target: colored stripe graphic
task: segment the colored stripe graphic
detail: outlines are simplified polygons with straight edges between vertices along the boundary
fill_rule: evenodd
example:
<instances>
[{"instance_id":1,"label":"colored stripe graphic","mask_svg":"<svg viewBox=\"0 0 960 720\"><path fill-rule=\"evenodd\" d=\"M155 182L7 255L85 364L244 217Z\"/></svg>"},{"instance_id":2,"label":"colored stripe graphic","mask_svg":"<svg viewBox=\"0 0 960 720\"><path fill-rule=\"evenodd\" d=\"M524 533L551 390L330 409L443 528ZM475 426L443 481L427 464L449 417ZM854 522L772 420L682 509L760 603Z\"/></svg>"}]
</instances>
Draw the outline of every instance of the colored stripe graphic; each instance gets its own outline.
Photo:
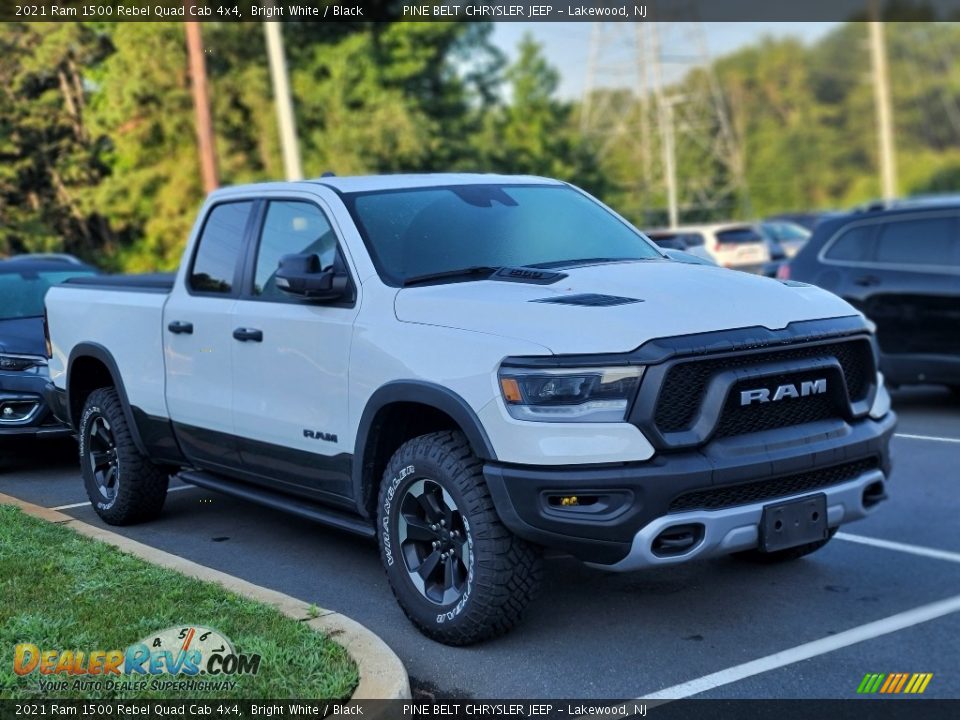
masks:
<instances>
[{"instance_id":1,"label":"colored stripe graphic","mask_svg":"<svg viewBox=\"0 0 960 720\"><path fill-rule=\"evenodd\" d=\"M895 691L897 693L901 692L902 689L907 680L907 674L903 673Z\"/></svg>"},{"instance_id":2,"label":"colored stripe graphic","mask_svg":"<svg viewBox=\"0 0 960 720\"><path fill-rule=\"evenodd\" d=\"M857 688L857 694L872 694L876 693L887 694L923 694L933 677L933 673L893 673L889 674L877 673L866 673Z\"/></svg>"}]
</instances>

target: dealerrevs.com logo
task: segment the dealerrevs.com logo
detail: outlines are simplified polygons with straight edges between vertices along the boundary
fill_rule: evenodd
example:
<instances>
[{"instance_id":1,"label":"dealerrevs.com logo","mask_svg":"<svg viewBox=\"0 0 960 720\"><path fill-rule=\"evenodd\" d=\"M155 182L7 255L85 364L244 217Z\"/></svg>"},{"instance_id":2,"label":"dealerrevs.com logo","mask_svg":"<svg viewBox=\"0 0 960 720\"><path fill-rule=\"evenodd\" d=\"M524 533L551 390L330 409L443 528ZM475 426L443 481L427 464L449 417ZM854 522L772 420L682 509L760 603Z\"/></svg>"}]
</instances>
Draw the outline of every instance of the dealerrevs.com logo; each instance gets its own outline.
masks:
<instances>
[{"instance_id":1,"label":"dealerrevs.com logo","mask_svg":"<svg viewBox=\"0 0 960 720\"><path fill-rule=\"evenodd\" d=\"M215 630L200 626L174 626L149 636L123 650L74 650L44 649L33 643L21 643L14 647L14 673L22 677L39 676L42 690L156 690L173 689L197 691L217 691L232 690L236 685L236 676L255 675L260 670L261 655L238 653L229 639Z\"/></svg>"}]
</instances>

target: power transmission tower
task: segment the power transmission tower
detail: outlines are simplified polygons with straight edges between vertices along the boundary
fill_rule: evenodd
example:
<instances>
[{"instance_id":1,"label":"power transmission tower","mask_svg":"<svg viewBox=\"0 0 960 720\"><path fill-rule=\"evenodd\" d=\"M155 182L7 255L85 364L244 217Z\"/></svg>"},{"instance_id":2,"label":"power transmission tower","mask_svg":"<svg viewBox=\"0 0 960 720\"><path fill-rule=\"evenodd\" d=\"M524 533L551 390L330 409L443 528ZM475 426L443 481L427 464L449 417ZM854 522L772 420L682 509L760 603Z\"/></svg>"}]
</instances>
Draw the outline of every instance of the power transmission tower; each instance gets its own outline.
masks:
<instances>
[{"instance_id":1,"label":"power transmission tower","mask_svg":"<svg viewBox=\"0 0 960 720\"><path fill-rule=\"evenodd\" d=\"M640 23L594 23L581 112L581 130L591 139L601 162L615 152L619 158L629 157L635 168L624 190L643 207L625 209L628 213L648 221L676 225L683 220L701 220L749 213L742 153L731 124L725 100L711 66L702 22L656 22ZM666 208L657 213L652 208Z\"/></svg>"}]
</instances>

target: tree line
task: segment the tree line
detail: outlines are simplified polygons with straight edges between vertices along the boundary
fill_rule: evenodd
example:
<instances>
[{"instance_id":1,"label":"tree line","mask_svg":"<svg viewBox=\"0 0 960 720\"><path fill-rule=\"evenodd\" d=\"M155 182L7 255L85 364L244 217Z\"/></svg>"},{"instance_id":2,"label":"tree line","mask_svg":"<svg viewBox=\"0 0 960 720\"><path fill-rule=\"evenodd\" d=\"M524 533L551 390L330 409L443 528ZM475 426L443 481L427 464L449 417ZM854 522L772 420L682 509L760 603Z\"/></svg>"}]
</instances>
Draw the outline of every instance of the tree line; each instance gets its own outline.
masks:
<instances>
[{"instance_id":1,"label":"tree line","mask_svg":"<svg viewBox=\"0 0 960 720\"><path fill-rule=\"evenodd\" d=\"M172 23L5 23L0 30L0 253L70 252L111 270L140 271L175 268L202 195L183 25ZM663 222L664 196L656 179L642 179L636 142L602 153L603 133L582 131L580 102L558 98L559 76L532 38L523 39L512 63L492 44L490 23L285 23L283 27L306 176L393 172L473 171L540 174L562 178L593 192L642 226ZM688 219L753 216L788 210L847 206L879 195L873 102L863 26L850 22L810 46L793 39L765 39L715 61L712 66L742 158L742 184L726 206L698 207L695 190L680 198ZM960 186L960 68L951 55L960 49L960 28L949 24L888 23L901 193L955 190ZM230 184L281 178L282 165L262 30L259 24L207 23L203 27L221 181ZM678 147L678 175L702 185L730 183L725 170L688 148ZM597 90L614 95L627 114L645 103L627 91ZM671 91L682 94L684 83L703 82L703 69L692 72Z\"/></svg>"}]
</instances>

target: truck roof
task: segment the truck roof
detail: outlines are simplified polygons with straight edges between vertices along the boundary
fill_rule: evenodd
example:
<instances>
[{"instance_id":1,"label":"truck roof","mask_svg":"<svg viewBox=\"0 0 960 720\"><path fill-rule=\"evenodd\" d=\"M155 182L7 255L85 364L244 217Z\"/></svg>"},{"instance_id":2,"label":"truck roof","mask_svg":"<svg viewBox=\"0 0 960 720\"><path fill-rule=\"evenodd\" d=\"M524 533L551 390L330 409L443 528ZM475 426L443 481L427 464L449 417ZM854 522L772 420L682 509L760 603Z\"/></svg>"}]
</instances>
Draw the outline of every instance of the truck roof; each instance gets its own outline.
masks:
<instances>
[{"instance_id":1,"label":"truck roof","mask_svg":"<svg viewBox=\"0 0 960 720\"><path fill-rule=\"evenodd\" d=\"M261 190L259 191L304 189L317 183L345 193L457 185L492 184L527 184L562 185L562 181L536 176L475 173L425 173L423 174L392 174L361 176L330 176L298 181L282 181L227 187L214 191L211 196L231 195L239 191Z\"/></svg>"}]
</instances>

